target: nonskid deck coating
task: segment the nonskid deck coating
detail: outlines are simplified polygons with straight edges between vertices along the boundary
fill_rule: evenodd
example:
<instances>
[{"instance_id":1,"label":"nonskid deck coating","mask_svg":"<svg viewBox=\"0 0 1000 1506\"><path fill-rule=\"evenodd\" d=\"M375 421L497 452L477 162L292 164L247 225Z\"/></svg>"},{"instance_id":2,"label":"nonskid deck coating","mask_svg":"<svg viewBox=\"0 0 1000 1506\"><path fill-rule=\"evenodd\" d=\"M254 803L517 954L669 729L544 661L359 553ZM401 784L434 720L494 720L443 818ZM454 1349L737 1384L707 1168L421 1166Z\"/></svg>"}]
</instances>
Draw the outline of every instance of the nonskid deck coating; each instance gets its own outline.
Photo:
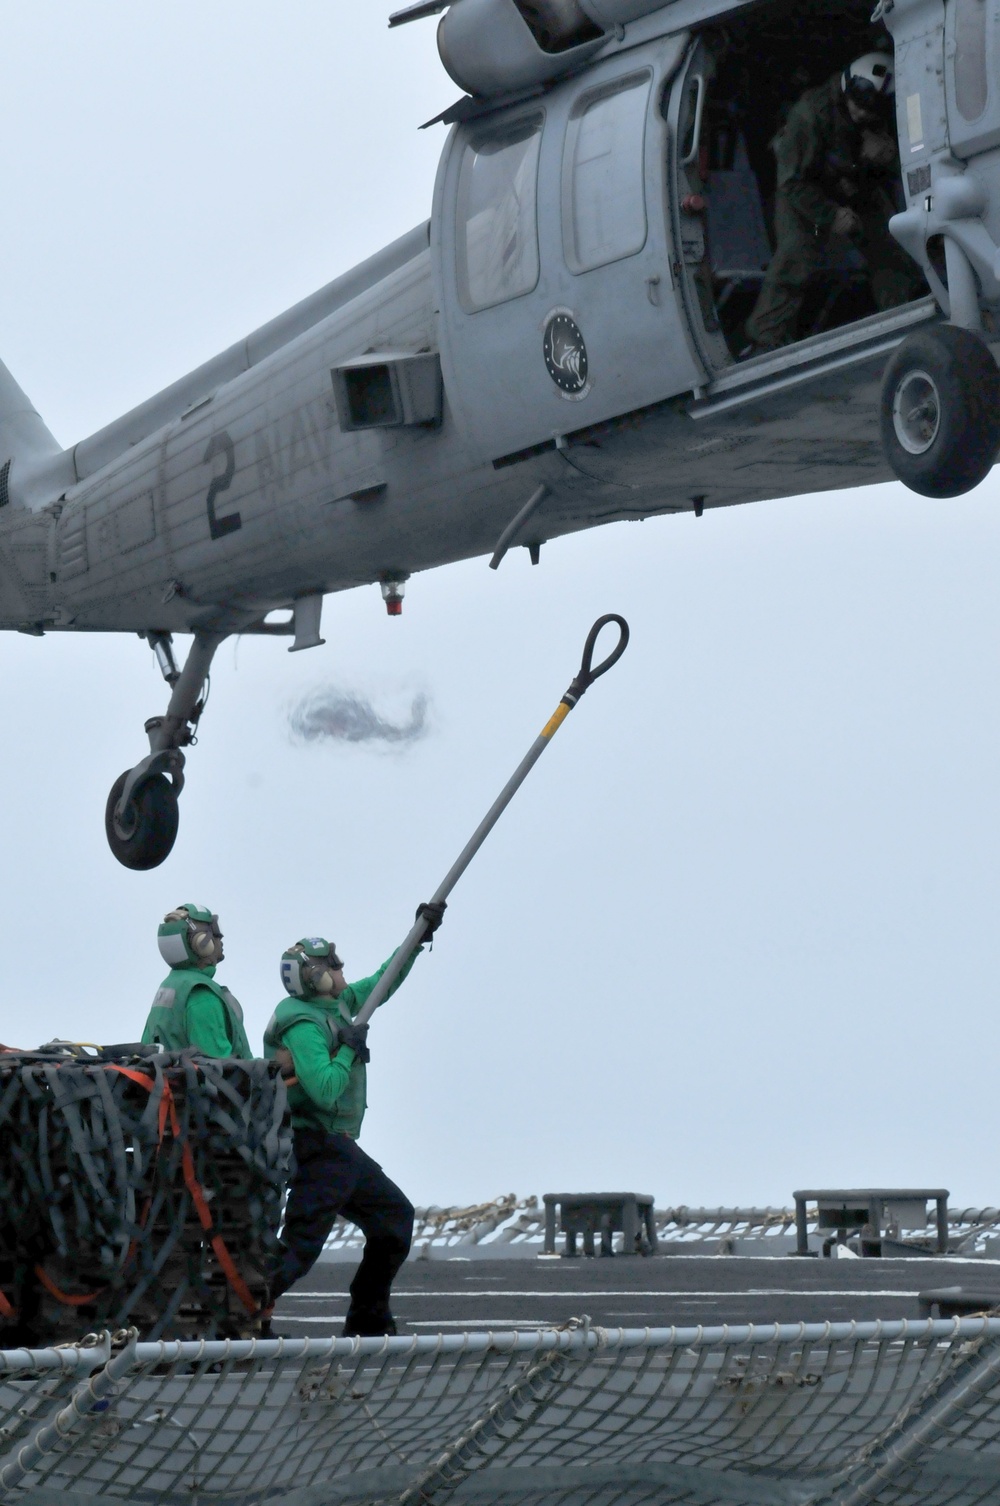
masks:
<instances>
[{"instance_id":1,"label":"nonskid deck coating","mask_svg":"<svg viewBox=\"0 0 1000 1506\"><path fill-rule=\"evenodd\" d=\"M593 1324L608 1327L657 1327L698 1324L841 1321L920 1317L920 1291L965 1284L978 1291L995 1289L1000 1306L1000 1262L981 1259L840 1259L658 1255L654 1257L550 1258L409 1261L402 1269L393 1288L393 1309L400 1333L557 1326L586 1314ZM275 1335L327 1337L339 1332L349 1301L348 1289L355 1267L345 1262L318 1264L278 1305L274 1322Z\"/></svg>"}]
</instances>

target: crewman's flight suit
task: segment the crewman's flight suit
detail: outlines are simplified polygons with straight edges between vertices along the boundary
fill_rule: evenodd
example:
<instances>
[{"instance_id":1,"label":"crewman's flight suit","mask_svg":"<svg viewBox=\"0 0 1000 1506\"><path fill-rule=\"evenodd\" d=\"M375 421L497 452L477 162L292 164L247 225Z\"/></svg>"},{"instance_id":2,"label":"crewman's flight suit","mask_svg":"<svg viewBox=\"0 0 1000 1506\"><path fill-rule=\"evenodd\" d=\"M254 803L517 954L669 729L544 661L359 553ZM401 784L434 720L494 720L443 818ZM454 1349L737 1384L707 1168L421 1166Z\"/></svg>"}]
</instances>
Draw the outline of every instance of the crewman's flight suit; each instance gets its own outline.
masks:
<instances>
[{"instance_id":1,"label":"crewman's flight suit","mask_svg":"<svg viewBox=\"0 0 1000 1506\"><path fill-rule=\"evenodd\" d=\"M792 108L786 122L771 144L777 160L777 191L775 205L776 250L765 275L756 305L746 325L747 335L759 350L779 347L795 341L808 278L821 267L839 207L852 208L861 221L859 244L866 259L874 301L880 310L897 306L917 294L920 273L888 232L888 219L897 211L892 189L900 174L898 152L887 167L864 161L865 137L873 128L853 123L847 111L839 73L821 86L808 90Z\"/></svg>"},{"instance_id":2,"label":"crewman's flight suit","mask_svg":"<svg viewBox=\"0 0 1000 1506\"><path fill-rule=\"evenodd\" d=\"M367 1236L362 1260L350 1287L351 1303L345 1324L346 1335L395 1332L389 1306L390 1285L409 1252L414 1209L403 1193L356 1143L366 1108L366 1067L349 1046L337 1044L337 1020L350 1023L368 998L391 958L371 976L347 986L336 998L285 998L278 1006L264 1034L264 1055L271 1059L282 1045L291 1052L297 1082L289 1087L296 1167L289 1191L282 1235L283 1254L271 1284L272 1302L309 1271L317 1259L338 1215L344 1215ZM421 947L406 964L390 991L390 997L409 972Z\"/></svg>"}]
</instances>

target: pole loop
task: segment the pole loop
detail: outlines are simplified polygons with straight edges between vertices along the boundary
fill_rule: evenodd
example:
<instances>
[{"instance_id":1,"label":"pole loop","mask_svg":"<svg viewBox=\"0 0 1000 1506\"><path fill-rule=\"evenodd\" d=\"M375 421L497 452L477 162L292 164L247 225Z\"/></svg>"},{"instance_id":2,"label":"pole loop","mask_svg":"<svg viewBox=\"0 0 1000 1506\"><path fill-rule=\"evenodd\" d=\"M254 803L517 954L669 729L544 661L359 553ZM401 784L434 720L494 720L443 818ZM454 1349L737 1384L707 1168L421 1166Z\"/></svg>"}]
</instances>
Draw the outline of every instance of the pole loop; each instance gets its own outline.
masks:
<instances>
[{"instance_id":1,"label":"pole loop","mask_svg":"<svg viewBox=\"0 0 1000 1506\"><path fill-rule=\"evenodd\" d=\"M630 630L626 621L619 613L604 614L592 625L585 642L580 669L563 699L574 705L595 680L612 668L622 656L629 642ZM609 655L594 668L593 657L598 638L603 629L614 623L619 629L619 641Z\"/></svg>"}]
</instances>

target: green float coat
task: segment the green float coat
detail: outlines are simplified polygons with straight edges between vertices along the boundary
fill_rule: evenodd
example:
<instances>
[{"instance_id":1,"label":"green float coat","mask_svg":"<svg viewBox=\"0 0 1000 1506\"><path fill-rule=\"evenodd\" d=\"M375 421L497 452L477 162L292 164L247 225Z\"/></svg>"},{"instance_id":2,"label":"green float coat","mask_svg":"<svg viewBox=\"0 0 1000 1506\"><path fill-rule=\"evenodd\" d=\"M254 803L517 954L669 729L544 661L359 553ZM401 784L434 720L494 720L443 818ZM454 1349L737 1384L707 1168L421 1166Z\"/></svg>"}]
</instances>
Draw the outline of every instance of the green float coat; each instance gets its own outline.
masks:
<instances>
[{"instance_id":1,"label":"green float coat","mask_svg":"<svg viewBox=\"0 0 1000 1506\"><path fill-rule=\"evenodd\" d=\"M388 965L391 957L372 976L348 985L336 999L282 999L264 1033L264 1056L271 1059L282 1044L292 1053L297 1083L289 1088L289 1102L294 1128L317 1128L358 1138L366 1107L366 1067L349 1047L337 1045L337 1022L351 1020L359 1012ZM390 997L409 972L420 949L413 954L388 993Z\"/></svg>"},{"instance_id":2,"label":"green float coat","mask_svg":"<svg viewBox=\"0 0 1000 1506\"><path fill-rule=\"evenodd\" d=\"M164 1050L177 1051L192 1047L212 1056L251 1059L253 1055L244 1029L241 1006L229 990L214 981L215 967L192 967L172 969L155 996L142 1035L143 1044L159 1043Z\"/></svg>"}]
</instances>

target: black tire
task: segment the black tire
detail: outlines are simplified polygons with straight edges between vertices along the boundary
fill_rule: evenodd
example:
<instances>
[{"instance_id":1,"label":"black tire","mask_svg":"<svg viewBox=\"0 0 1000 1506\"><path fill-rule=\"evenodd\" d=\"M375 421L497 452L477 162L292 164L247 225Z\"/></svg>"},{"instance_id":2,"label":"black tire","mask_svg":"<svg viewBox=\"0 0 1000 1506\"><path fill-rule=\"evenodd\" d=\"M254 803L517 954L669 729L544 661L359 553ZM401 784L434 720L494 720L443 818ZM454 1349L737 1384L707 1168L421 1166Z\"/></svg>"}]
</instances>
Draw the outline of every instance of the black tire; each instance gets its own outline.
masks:
<instances>
[{"instance_id":1,"label":"black tire","mask_svg":"<svg viewBox=\"0 0 1000 1506\"><path fill-rule=\"evenodd\" d=\"M112 853L121 864L133 870L148 870L160 865L170 853L177 835L179 822L178 798L173 785L165 775L157 774L146 780L134 793L124 821L119 826L114 814L128 776L126 771L117 779L108 797L105 815L106 834Z\"/></svg>"},{"instance_id":2,"label":"black tire","mask_svg":"<svg viewBox=\"0 0 1000 1506\"><path fill-rule=\"evenodd\" d=\"M1000 449L1000 370L985 343L972 332L952 325L941 325L909 334L889 360L883 380L880 415L883 450L894 473L907 487L925 496L939 498L958 496L975 488L989 472Z\"/></svg>"}]
</instances>

